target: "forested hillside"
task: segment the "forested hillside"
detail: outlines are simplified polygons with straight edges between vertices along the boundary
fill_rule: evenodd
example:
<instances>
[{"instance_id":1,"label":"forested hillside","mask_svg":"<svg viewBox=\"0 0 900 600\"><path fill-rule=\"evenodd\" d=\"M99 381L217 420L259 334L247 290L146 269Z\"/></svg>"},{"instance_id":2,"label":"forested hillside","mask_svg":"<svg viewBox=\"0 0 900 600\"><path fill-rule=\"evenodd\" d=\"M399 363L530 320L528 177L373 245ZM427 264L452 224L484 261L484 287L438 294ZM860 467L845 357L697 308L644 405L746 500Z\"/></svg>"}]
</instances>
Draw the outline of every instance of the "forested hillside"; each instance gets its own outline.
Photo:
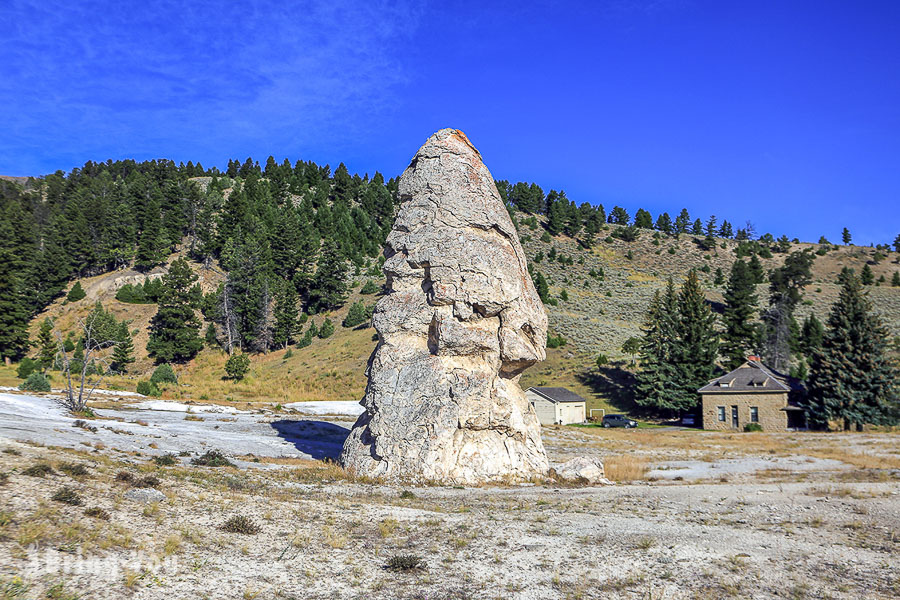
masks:
<instances>
[{"instance_id":1,"label":"forested hillside","mask_svg":"<svg viewBox=\"0 0 900 600\"><path fill-rule=\"evenodd\" d=\"M342 163L335 170L304 161L278 163L270 157L263 168L251 160L230 162L225 172L167 161L87 163L82 168L37 179L0 180L0 355L8 359L36 358L57 332L75 354L83 353L79 324L90 315L106 315L116 323L115 344L131 347L130 355L112 365L119 374L144 375L157 363L173 363L197 387L194 394L268 397L277 400L353 398L362 392L364 363L374 344L366 324L383 281L380 266L381 247L397 209L396 179L351 175ZM764 324L766 311L782 320L781 327L798 342L801 324L814 313L823 322L840 290L838 279L843 266L856 269L892 336L900 336L900 240L869 248L837 244L822 238L817 244L757 234L748 220L742 227L712 217L696 218L684 209L654 216L639 208L632 217L625 208L573 202L561 190L545 192L535 183L497 181L497 187L517 225L539 293L548 309L552 331L548 363L526 372L524 384L565 384L601 401L622 394L638 350L633 340L644 334L651 299L672 277L677 285L694 271L707 304L720 314L728 302L728 281L736 259L749 265L756 294L751 319ZM247 379L221 380L227 358L234 353L253 355ZM789 314L774 315L769 292L796 287ZM772 277L793 276L785 263L809 270L795 282L772 283ZM621 368L596 370L597 358L619 362ZM754 343L764 344L764 329L754 330Z\"/></svg>"}]
</instances>

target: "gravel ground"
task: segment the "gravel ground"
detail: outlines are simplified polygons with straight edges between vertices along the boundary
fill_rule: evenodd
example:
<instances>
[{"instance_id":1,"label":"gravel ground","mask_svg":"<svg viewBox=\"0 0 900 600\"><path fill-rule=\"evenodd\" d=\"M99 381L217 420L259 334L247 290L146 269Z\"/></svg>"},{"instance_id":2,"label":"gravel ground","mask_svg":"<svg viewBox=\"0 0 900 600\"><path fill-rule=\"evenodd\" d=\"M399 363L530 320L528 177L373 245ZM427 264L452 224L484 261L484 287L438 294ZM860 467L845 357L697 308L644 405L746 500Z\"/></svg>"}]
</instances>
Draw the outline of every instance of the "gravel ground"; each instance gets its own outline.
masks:
<instances>
[{"instance_id":1,"label":"gravel ground","mask_svg":"<svg viewBox=\"0 0 900 600\"><path fill-rule=\"evenodd\" d=\"M252 413L193 413L204 421L183 420L189 414L172 410L102 410L96 434L75 426L46 399L1 395L0 404L0 534L0 598L313 598L419 599L508 598L896 598L900 593L900 480L896 469L868 467L818 455L831 445L860 452L852 456L896 460L898 447L895 434L728 437L697 432L547 428L545 440L553 462L578 454L602 456L610 467L617 460L643 457L647 465L632 481L605 487L559 487L553 483L473 488L396 486L356 480L331 463L314 460L332 453L339 434L324 427L349 428L349 421L321 420L322 426L303 428L303 417ZM147 457L182 448L194 455L211 446L227 450L239 466L218 468L191 466L184 458L173 466L159 466ZM162 492L159 502L141 503L121 471ZM238 534L223 527L230 518L245 516L258 531ZM51 499L67 487L81 503L74 505ZM37 464L48 464L52 472L40 474ZM418 568L401 569L405 560Z\"/></svg>"}]
</instances>

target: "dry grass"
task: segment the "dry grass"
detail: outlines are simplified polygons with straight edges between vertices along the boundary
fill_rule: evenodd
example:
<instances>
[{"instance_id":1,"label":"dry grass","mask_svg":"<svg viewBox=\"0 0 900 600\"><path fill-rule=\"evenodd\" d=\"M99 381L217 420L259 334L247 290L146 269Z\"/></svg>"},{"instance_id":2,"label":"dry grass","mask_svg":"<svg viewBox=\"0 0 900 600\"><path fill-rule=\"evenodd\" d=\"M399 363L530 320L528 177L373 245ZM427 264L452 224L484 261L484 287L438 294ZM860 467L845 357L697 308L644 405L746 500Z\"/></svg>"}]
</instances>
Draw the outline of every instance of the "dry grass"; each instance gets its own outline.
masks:
<instances>
[{"instance_id":1,"label":"dry grass","mask_svg":"<svg viewBox=\"0 0 900 600\"><path fill-rule=\"evenodd\" d=\"M618 456L611 456L604 461L604 468L606 477L612 481L617 482L623 482L634 481L643 479L649 467L647 458L631 455L620 455Z\"/></svg>"}]
</instances>

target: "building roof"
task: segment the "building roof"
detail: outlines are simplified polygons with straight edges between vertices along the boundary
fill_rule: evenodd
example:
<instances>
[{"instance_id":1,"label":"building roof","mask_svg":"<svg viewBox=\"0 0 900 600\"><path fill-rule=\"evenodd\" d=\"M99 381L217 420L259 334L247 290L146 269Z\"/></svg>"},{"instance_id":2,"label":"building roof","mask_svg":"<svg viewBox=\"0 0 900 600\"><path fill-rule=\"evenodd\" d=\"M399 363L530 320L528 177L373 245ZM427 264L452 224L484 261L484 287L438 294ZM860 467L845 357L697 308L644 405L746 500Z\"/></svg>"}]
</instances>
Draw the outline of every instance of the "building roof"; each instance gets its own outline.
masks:
<instances>
[{"instance_id":1,"label":"building roof","mask_svg":"<svg viewBox=\"0 0 900 600\"><path fill-rule=\"evenodd\" d=\"M722 376L712 380L706 385L697 391L702 394L758 393L784 393L792 391L792 386L789 378L770 369L757 360L748 360L738 368Z\"/></svg>"},{"instance_id":2,"label":"building roof","mask_svg":"<svg viewBox=\"0 0 900 600\"><path fill-rule=\"evenodd\" d=\"M550 401L556 403L587 402L584 398L566 388L560 387L530 387L527 391L532 391Z\"/></svg>"}]
</instances>

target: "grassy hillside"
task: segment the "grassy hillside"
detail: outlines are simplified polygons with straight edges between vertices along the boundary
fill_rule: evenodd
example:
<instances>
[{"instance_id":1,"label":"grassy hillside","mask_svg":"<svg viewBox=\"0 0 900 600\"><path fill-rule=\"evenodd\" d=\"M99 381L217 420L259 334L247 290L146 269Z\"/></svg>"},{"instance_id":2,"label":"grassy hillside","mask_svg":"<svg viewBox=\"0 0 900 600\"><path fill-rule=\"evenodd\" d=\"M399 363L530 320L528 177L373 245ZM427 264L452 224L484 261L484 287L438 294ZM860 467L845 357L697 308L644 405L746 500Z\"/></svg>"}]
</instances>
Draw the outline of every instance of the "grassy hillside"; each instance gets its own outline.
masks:
<instances>
[{"instance_id":1,"label":"grassy hillside","mask_svg":"<svg viewBox=\"0 0 900 600\"><path fill-rule=\"evenodd\" d=\"M655 240L652 231L644 231L633 243L616 239L602 240L610 231L603 232L597 244L589 251L564 235L541 242L542 228L520 227L520 235L533 269L547 276L557 306L547 305L551 331L568 339L564 347L548 350L548 360L524 372L522 385L556 385L568 387L589 399L591 408L628 411L633 408L630 400L631 358L621 352L622 343L631 336L639 336L644 313L653 292L664 287L669 276L679 283L691 268L700 269L713 306L722 301L722 287L714 284L716 268L728 275L737 242L720 238L714 251L703 252L690 236ZM366 362L375 345L373 328L346 329L339 325L353 301L374 302L377 297L358 295L366 276L352 277L352 293L343 309L313 318L318 326L327 316L336 324L336 334L325 340L316 338L310 347L253 356L250 374L241 382L223 380L226 355L217 349L204 349L192 363L177 368L183 385L165 390L164 397L199 401L271 404L310 400L351 400L363 397ZM900 269L900 254L892 253L875 265L875 249L851 246L829 247L829 252L815 259L812 284L806 288L804 302L799 309L800 317L811 311L824 321L838 293L837 276L844 265L859 270L868 262L877 280L882 274L887 282L867 289L894 336L900 336L900 288L890 288L891 276ZM144 276L132 271L119 271L81 280L88 297L72 304L60 298L32 322L32 339L43 317L52 317L65 332L99 300L119 318L130 319L138 359L128 376L108 378L110 388L133 390L139 379L148 377L153 367L145 352L149 320L155 312L155 305L123 304L115 299L115 291L124 284L143 280ZM225 275L214 265L208 269L194 265L205 292L215 288ZM776 254L762 262L767 270L779 266L787 254ZM0 384L16 384L11 368L0 370ZM595 361L600 352L611 358L610 364L598 370ZM767 300L767 283L759 286L760 308ZM820 247L815 244L793 244L791 250ZM559 257L572 257L573 265L561 264ZM602 278L591 277L591 270L604 272ZM158 276L166 269L158 268L150 276ZM558 299L564 289L569 300ZM556 261L548 259L555 249Z\"/></svg>"}]
</instances>

